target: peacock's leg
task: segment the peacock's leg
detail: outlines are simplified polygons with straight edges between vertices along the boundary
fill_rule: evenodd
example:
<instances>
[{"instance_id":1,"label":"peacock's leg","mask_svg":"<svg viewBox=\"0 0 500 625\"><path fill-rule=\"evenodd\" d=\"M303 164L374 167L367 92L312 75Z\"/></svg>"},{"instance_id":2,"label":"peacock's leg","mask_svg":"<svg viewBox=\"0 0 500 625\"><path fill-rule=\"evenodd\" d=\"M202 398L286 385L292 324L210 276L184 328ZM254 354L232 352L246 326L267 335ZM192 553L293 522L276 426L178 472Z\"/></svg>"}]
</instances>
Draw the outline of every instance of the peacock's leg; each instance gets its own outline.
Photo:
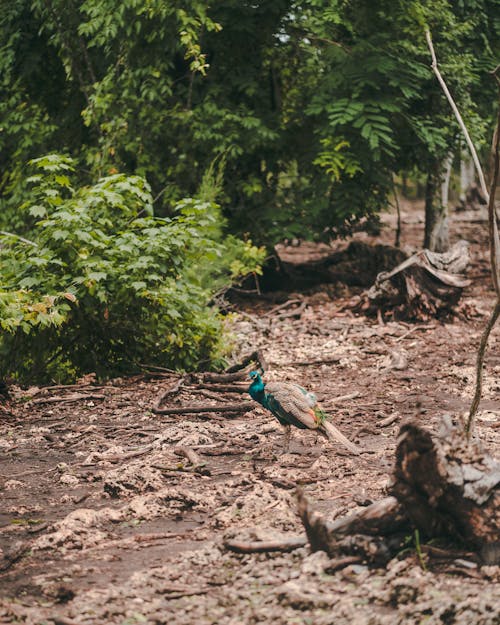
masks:
<instances>
[{"instance_id":1,"label":"peacock's leg","mask_svg":"<svg viewBox=\"0 0 500 625\"><path fill-rule=\"evenodd\" d=\"M285 430L283 442L283 448L282 453L287 453L289 449L292 432L291 426L289 425L285 425Z\"/></svg>"}]
</instances>

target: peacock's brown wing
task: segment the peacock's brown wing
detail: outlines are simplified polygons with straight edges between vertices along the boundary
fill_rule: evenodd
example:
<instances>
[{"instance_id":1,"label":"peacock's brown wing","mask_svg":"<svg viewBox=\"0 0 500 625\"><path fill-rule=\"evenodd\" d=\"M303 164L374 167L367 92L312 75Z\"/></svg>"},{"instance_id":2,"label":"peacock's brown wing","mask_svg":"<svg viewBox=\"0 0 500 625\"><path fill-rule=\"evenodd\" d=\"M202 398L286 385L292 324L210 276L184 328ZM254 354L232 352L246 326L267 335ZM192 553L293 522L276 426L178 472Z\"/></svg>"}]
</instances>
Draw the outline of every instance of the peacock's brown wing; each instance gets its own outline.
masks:
<instances>
[{"instance_id":1,"label":"peacock's brown wing","mask_svg":"<svg viewBox=\"0 0 500 625\"><path fill-rule=\"evenodd\" d=\"M278 419L283 424L289 424L302 429L317 429L321 423L311 405L311 395L295 384L283 382L272 382L265 385L265 390L267 407Z\"/></svg>"}]
</instances>

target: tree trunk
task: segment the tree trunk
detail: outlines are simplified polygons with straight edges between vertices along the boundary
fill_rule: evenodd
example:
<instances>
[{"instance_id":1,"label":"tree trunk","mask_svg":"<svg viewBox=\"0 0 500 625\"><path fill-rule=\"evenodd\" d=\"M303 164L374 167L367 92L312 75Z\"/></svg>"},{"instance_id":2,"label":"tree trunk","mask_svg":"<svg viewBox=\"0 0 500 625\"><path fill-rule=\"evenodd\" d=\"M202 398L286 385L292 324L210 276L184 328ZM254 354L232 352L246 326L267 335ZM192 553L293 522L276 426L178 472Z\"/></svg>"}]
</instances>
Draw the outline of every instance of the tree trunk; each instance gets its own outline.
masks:
<instances>
[{"instance_id":1,"label":"tree trunk","mask_svg":"<svg viewBox=\"0 0 500 625\"><path fill-rule=\"evenodd\" d=\"M472 160L469 155L462 155L460 163L460 193L459 198L461 203L465 204L468 191L472 187L475 182L475 175L474 164Z\"/></svg>"},{"instance_id":2,"label":"tree trunk","mask_svg":"<svg viewBox=\"0 0 500 625\"><path fill-rule=\"evenodd\" d=\"M425 228L424 247L434 252L446 252L449 247L449 234L448 213L447 206L443 206L442 201L441 193L440 193L445 172L442 163L437 162L429 168L426 185L425 202Z\"/></svg>"}]
</instances>

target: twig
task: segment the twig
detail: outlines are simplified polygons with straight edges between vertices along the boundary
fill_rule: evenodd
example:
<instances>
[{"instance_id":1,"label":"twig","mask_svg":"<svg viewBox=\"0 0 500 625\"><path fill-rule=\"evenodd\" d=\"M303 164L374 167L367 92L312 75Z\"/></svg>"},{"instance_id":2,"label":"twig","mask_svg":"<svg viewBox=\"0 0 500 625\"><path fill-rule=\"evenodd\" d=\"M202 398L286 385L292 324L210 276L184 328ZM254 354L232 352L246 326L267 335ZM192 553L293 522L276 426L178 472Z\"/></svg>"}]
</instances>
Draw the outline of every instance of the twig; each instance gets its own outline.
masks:
<instances>
[{"instance_id":1,"label":"twig","mask_svg":"<svg viewBox=\"0 0 500 625\"><path fill-rule=\"evenodd\" d=\"M399 200L396 185L393 174L392 180L393 192L397 214L397 220L395 242L395 247L400 248L401 230L402 230L401 225L401 212Z\"/></svg>"},{"instance_id":2,"label":"twig","mask_svg":"<svg viewBox=\"0 0 500 625\"><path fill-rule=\"evenodd\" d=\"M360 556L344 556L346 557L334 559L329 562L325 571L326 572L331 573L344 568L352 564L358 564L363 562L363 558Z\"/></svg>"},{"instance_id":3,"label":"twig","mask_svg":"<svg viewBox=\"0 0 500 625\"><path fill-rule=\"evenodd\" d=\"M407 331L400 336L395 339L395 342L398 342L406 338L411 334L416 331L425 331L434 329L437 327L434 325L415 325Z\"/></svg>"},{"instance_id":4,"label":"twig","mask_svg":"<svg viewBox=\"0 0 500 625\"><path fill-rule=\"evenodd\" d=\"M160 408L153 408L152 412L156 414L167 415L175 415L205 413L217 412L226 413L242 413L250 411L256 406L251 402L243 402L238 404L206 405L188 406L184 407L159 409Z\"/></svg>"},{"instance_id":5,"label":"twig","mask_svg":"<svg viewBox=\"0 0 500 625\"><path fill-rule=\"evenodd\" d=\"M300 318L300 317L308 305L304 300L298 307L288 311L276 315L275 319L279 320L283 320L291 317L295 317Z\"/></svg>"},{"instance_id":6,"label":"twig","mask_svg":"<svg viewBox=\"0 0 500 625\"><path fill-rule=\"evenodd\" d=\"M76 384L60 385L53 385L41 386L30 392L29 396L33 398L34 397L45 391L66 390L81 389L100 390L106 387L103 385L96 385L89 383L74 383Z\"/></svg>"},{"instance_id":7,"label":"twig","mask_svg":"<svg viewBox=\"0 0 500 625\"><path fill-rule=\"evenodd\" d=\"M284 552L289 552L306 545L308 541L306 536L297 536L280 540L246 542L235 540L228 540L224 541L225 548L236 553L257 553L277 551Z\"/></svg>"},{"instance_id":8,"label":"twig","mask_svg":"<svg viewBox=\"0 0 500 625\"><path fill-rule=\"evenodd\" d=\"M58 466L51 468L47 469L46 467L38 469L25 471L18 473L9 475L1 474L0 473L0 477L6 479L11 479L28 476L29 475L34 475L38 474L47 473L58 470Z\"/></svg>"},{"instance_id":9,"label":"twig","mask_svg":"<svg viewBox=\"0 0 500 625\"><path fill-rule=\"evenodd\" d=\"M473 421L480 403L482 391L482 373L486 349L490 333L500 314L500 243L496 218L495 201L496 190L498 183L500 167L500 81L499 83L499 102L497 114L497 122L494 136L493 149L493 168L490 192L488 199L488 224L490 243L490 257L492 276L497 299L493 310L481 337L480 345L478 350L476 368L476 386L474 396L469 413L465 430L469 439L473 428ZM498 82L498 77L494 74Z\"/></svg>"},{"instance_id":10,"label":"twig","mask_svg":"<svg viewBox=\"0 0 500 625\"><path fill-rule=\"evenodd\" d=\"M359 391L355 391L355 392L348 394L331 398L329 402L329 404L336 403L338 403L349 400L354 399L360 396L361 394Z\"/></svg>"}]
</instances>

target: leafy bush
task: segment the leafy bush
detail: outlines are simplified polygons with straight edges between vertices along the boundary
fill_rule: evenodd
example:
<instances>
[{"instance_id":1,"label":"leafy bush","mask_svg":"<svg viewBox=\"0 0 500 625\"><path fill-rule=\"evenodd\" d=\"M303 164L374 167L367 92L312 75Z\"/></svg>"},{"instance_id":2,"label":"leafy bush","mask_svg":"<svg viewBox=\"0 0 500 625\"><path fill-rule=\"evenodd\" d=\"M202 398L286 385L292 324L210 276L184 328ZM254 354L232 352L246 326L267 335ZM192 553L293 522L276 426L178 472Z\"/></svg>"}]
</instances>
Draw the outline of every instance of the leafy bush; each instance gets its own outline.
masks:
<instances>
[{"instance_id":1,"label":"leafy bush","mask_svg":"<svg viewBox=\"0 0 500 625\"><path fill-rule=\"evenodd\" d=\"M0 376L12 375L22 380L67 380L92 370L100 376L132 371L142 363L178 368L210 367L223 351L224 337L220 315L208 305L215 290L251 271L258 271L264 252L247 243L223 235L223 223L217 204L188 198L178 203L174 217L162 219L153 216L152 197L147 182L140 177L117 174L103 178L93 186L73 189L71 185L74 169L73 160L57 155L50 155L31 162L38 172L29 179L33 185L32 199L22 207L34 221L31 231L26 237L4 236L0 246L1 283L0 294Z\"/></svg>"}]
</instances>

